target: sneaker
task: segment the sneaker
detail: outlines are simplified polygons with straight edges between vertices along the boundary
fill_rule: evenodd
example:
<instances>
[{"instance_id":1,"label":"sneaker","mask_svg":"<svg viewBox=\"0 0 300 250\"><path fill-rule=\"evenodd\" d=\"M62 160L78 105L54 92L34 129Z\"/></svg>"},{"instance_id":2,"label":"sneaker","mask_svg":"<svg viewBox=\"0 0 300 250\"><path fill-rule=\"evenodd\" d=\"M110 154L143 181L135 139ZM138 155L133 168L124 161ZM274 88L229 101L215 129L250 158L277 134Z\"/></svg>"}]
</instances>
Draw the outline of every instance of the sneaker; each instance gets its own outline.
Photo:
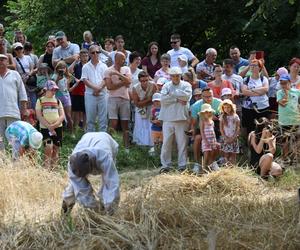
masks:
<instances>
[{"instance_id":1,"label":"sneaker","mask_svg":"<svg viewBox=\"0 0 300 250\"><path fill-rule=\"evenodd\" d=\"M169 169L171 168L162 166L160 169L159 173L161 174L166 173L167 173L171 170Z\"/></svg>"},{"instance_id":2,"label":"sneaker","mask_svg":"<svg viewBox=\"0 0 300 250\"><path fill-rule=\"evenodd\" d=\"M184 172L186 170L186 166L179 166L178 168L178 172Z\"/></svg>"},{"instance_id":3,"label":"sneaker","mask_svg":"<svg viewBox=\"0 0 300 250\"><path fill-rule=\"evenodd\" d=\"M202 167L199 163L195 163L193 167L193 168L192 172L197 175L199 175L201 170L202 170Z\"/></svg>"},{"instance_id":4,"label":"sneaker","mask_svg":"<svg viewBox=\"0 0 300 250\"><path fill-rule=\"evenodd\" d=\"M219 171L220 169L217 163L218 162L214 162L210 165L210 169L213 171Z\"/></svg>"}]
</instances>

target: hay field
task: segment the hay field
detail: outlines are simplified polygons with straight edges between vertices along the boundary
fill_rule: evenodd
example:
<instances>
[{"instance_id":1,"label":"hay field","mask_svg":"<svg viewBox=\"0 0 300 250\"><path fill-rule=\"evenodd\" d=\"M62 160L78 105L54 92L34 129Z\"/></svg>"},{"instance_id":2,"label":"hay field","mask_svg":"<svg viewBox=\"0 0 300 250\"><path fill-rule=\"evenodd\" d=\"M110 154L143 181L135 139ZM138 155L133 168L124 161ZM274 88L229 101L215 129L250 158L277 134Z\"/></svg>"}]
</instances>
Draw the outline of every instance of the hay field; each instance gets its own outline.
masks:
<instances>
[{"instance_id":1,"label":"hay field","mask_svg":"<svg viewBox=\"0 0 300 250\"><path fill-rule=\"evenodd\" d=\"M112 217L88 212L77 206L73 211L71 217L62 219L60 215L61 194L67 180L64 173L50 172L25 160L14 166L10 162L2 161L0 165L0 249L7 249L300 249L300 242L299 205L296 193L296 187L300 184L298 175L291 173L278 182L272 182L266 183L245 170L237 168L229 168L201 177L182 174L157 175L157 171L141 170L122 174L122 198L118 212ZM98 183L97 178L92 178L93 183Z\"/></svg>"}]
</instances>

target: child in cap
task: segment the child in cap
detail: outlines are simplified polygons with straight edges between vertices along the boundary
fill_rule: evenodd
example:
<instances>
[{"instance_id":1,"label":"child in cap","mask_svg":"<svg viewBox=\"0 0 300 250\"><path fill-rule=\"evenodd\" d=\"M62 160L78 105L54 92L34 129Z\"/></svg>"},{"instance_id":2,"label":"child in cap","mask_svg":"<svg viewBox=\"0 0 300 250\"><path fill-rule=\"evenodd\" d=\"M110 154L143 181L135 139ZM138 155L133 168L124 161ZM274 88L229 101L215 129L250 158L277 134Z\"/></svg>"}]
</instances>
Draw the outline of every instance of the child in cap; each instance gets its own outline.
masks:
<instances>
[{"instance_id":1,"label":"child in cap","mask_svg":"<svg viewBox=\"0 0 300 250\"><path fill-rule=\"evenodd\" d=\"M177 58L178 60L179 67L181 68L183 74L187 72L188 72L188 57L187 59L186 55L183 54L181 55Z\"/></svg>"},{"instance_id":2,"label":"child in cap","mask_svg":"<svg viewBox=\"0 0 300 250\"><path fill-rule=\"evenodd\" d=\"M227 99L231 100L231 101L233 100L233 96L232 91L230 88L223 88L221 94L221 100L223 100L223 101Z\"/></svg>"},{"instance_id":3,"label":"child in cap","mask_svg":"<svg viewBox=\"0 0 300 250\"><path fill-rule=\"evenodd\" d=\"M51 69L48 65L47 63L40 63L38 67L37 74L37 79L38 97L41 97L44 93L43 91L47 80L51 79L53 73Z\"/></svg>"},{"instance_id":4,"label":"child in cap","mask_svg":"<svg viewBox=\"0 0 300 250\"><path fill-rule=\"evenodd\" d=\"M32 125L26 122L22 121L15 121L17 122L13 122L10 126L8 126L5 132L5 135L10 145L12 145L13 153L12 151L13 159L15 160L26 153L32 153L32 150L36 150L39 149L42 143L43 138L42 134L35 129Z\"/></svg>"},{"instance_id":5,"label":"child in cap","mask_svg":"<svg viewBox=\"0 0 300 250\"><path fill-rule=\"evenodd\" d=\"M221 142L221 150L224 154L226 161L231 163L234 164L236 163L236 156L239 152L238 135L239 137L240 129L240 121L239 117L236 113L236 107L230 99L226 99L221 103L220 108L221 113L220 120L220 129L222 137Z\"/></svg>"},{"instance_id":6,"label":"child in cap","mask_svg":"<svg viewBox=\"0 0 300 250\"><path fill-rule=\"evenodd\" d=\"M152 97L153 107L152 105L151 116L151 121L152 125L151 128L152 134L152 138L154 145L154 149L158 154L160 153L160 149L163 141L162 124L162 121L158 119L161 105L160 102L161 98L161 94L159 93L155 93Z\"/></svg>"},{"instance_id":7,"label":"child in cap","mask_svg":"<svg viewBox=\"0 0 300 250\"><path fill-rule=\"evenodd\" d=\"M205 168L206 168L215 161L215 160L217 156L219 145L217 142L216 135L214 130L214 126L213 115L215 111L212 108L210 104L204 103L201 108L201 112L197 114L201 116L200 123L200 129L202 140L202 149L204 156L204 161L203 163Z\"/></svg>"},{"instance_id":8,"label":"child in cap","mask_svg":"<svg viewBox=\"0 0 300 250\"><path fill-rule=\"evenodd\" d=\"M161 78L158 78L157 83L156 81L157 92L160 92L164 84L169 81L169 80L163 77L159 77Z\"/></svg>"},{"instance_id":9,"label":"child in cap","mask_svg":"<svg viewBox=\"0 0 300 250\"><path fill-rule=\"evenodd\" d=\"M58 159L59 153L59 149L62 145L62 141L63 137L62 132L62 124L65 118L64 110L61 101L55 97L56 91L59 89L55 82L51 80L48 80L44 88L45 92L44 96L38 99L36 106L36 114L40 124L41 134L42 132L44 140L45 160L44 164L47 168L52 169L56 166Z\"/></svg>"},{"instance_id":10,"label":"child in cap","mask_svg":"<svg viewBox=\"0 0 300 250\"><path fill-rule=\"evenodd\" d=\"M202 99L202 90L200 88L195 88L193 91L193 93L192 97L190 101L190 106L194 104L196 102Z\"/></svg>"}]
</instances>

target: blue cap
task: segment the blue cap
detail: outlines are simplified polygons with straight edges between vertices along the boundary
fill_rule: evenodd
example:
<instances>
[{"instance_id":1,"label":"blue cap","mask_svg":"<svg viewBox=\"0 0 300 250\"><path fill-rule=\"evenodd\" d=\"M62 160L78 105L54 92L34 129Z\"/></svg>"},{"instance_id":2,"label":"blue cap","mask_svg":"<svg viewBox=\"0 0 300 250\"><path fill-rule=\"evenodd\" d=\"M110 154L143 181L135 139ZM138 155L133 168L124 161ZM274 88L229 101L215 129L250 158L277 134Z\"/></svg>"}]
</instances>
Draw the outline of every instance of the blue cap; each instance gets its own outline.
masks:
<instances>
[{"instance_id":1,"label":"blue cap","mask_svg":"<svg viewBox=\"0 0 300 250\"><path fill-rule=\"evenodd\" d=\"M282 74L279 79L281 81L290 81L291 79L289 74Z\"/></svg>"}]
</instances>

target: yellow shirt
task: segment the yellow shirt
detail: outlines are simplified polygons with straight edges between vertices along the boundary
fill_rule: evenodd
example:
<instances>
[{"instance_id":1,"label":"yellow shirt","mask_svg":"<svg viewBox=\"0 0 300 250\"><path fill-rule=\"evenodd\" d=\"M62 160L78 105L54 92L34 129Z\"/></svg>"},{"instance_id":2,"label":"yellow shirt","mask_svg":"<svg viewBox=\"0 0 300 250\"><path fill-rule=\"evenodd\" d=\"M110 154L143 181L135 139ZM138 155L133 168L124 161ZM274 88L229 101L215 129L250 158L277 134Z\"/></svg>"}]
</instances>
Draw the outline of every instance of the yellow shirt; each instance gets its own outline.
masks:
<instances>
[{"instance_id":1,"label":"yellow shirt","mask_svg":"<svg viewBox=\"0 0 300 250\"><path fill-rule=\"evenodd\" d=\"M36 110L40 110L45 120L51 124L56 122L59 118L59 109L63 109L62 103L54 96L52 98L48 98L44 96L37 100L36 106ZM43 128L47 128L42 124L40 122L40 127ZM59 127L63 126L62 125L61 123Z\"/></svg>"}]
</instances>

